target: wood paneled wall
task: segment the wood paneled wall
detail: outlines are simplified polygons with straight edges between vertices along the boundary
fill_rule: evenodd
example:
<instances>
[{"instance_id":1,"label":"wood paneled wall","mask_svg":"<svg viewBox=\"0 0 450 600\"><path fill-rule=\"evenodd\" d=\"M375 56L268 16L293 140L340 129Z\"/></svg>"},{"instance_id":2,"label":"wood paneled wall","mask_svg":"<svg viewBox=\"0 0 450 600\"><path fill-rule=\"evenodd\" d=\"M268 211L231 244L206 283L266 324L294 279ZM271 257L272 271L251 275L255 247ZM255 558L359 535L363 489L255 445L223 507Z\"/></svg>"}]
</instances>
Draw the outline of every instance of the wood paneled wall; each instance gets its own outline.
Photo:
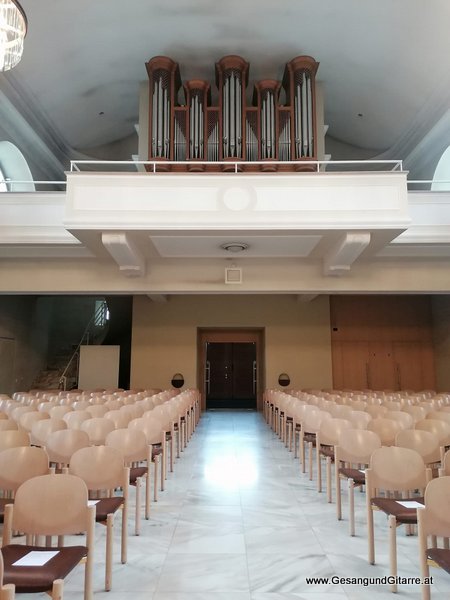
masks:
<instances>
[{"instance_id":1,"label":"wood paneled wall","mask_svg":"<svg viewBox=\"0 0 450 600\"><path fill-rule=\"evenodd\" d=\"M412 390L435 389L435 379L432 332L431 302L429 296L332 296L330 300L333 375L333 386L337 389L389 389L394 390L405 389Z\"/></svg>"}]
</instances>

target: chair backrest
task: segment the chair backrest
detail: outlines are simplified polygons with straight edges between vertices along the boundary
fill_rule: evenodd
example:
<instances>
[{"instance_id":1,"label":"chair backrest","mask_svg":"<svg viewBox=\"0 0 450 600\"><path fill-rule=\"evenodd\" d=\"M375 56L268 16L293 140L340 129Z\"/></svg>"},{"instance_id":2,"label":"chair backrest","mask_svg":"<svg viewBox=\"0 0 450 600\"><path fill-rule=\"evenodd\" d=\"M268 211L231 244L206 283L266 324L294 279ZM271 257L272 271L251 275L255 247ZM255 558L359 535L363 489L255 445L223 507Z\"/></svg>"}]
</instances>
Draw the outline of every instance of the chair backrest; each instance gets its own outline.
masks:
<instances>
[{"instance_id":1,"label":"chair backrest","mask_svg":"<svg viewBox=\"0 0 450 600\"><path fill-rule=\"evenodd\" d=\"M353 464L359 464L368 465L373 452L377 449L381 447L381 441L378 435L373 431L362 429L348 429L341 432L336 449L335 459Z\"/></svg>"},{"instance_id":2,"label":"chair backrest","mask_svg":"<svg viewBox=\"0 0 450 600\"><path fill-rule=\"evenodd\" d=\"M395 445L400 447L409 448L419 453L422 457L425 463L428 464L439 462L441 457L439 439L432 433L424 430L408 429L399 432L396 436Z\"/></svg>"},{"instance_id":3,"label":"chair backrest","mask_svg":"<svg viewBox=\"0 0 450 600\"><path fill-rule=\"evenodd\" d=\"M44 420L38 421L33 424L30 435L30 439L32 444L40 446L45 446L48 435L53 432L65 429L67 429L67 424L63 419L57 418L51 418Z\"/></svg>"},{"instance_id":4,"label":"chair backrest","mask_svg":"<svg viewBox=\"0 0 450 600\"><path fill-rule=\"evenodd\" d=\"M69 468L70 473L79 477L85 482L89 490L110 490L124 486L124 458L121 452L114 447L101 445L102 446L90 446L76 451L72 456Z\"/></svg>"},{"instance_id":5,"label":"chair backrest","mask_svg":"<svg viewBox=\"0 0 450 600\"><path fill-rule=\"evenodd\" d=\"M0 438L0 452L8 448L12 448L30 445L30 438L28 433L22 430L6 430L1 433Z\"/></svg>"},{"instance_id":6,"label":"chair backrest","mask_svg":"<svg viewBox=\"0 0 450 600\"><path fill-rule=\"evenodd\" d=\"M107 419L103 417L95 417L82 422L80 429L88 434L90 441L91 445L104 445L106 438L107 434L115 429L115 424L111 419Z\"/></svg>"},{"instance_id":7,"label":"chair backrest","mask_svg":"<svg viewBox=\"0 0 450 600\"><path fill-rule=\"evenodd\" d=\"M427 476L431 477L431 473L425 467L423 459L417 451L406 448L391 446L383 446L373 452L370 461L370 478L371 494L374 489L390 491L409 491L419 489L424 489L427 483Z\"/></svg>"},{"instance_id":8,"label":"chair backrest","mask_svg":"<svg viewBox=\"0 0 450 600\"><path fill-rule=\"evenodd\" d=\"M80 478L69 475L42 475L25 481L17 490L15 497L12 524L14 529L29 534L47 536L76 534L87 530L89 509L88 504L88 491L86 485Z\"/></svg>"},{"instance_id":9,"label":"chair backrest","mask_svg":"<svg viewBox=\"0 0 450 600\"><path fill-rule=\"evenodd\" d=\"M74 452L90 445L89 437L87 433L83 431L74 429L66 429L51 433L47 436L46 445L46 449L50 461L59 464L68 465Z\"/></svg>"},{"instance_id":10,"label":"chair backrest","mask_svg":"<svg viewBox=\"0 0 450 600\"><path fill-rule=\"evenodd\" d=\"M450 512L448 508L450 505L450 476L443 476L430 481L425 489L424 502L425 508L418 508L418 515L419 527L424 535L433 535L446 538L450 537Z\"/></svg>"},{"instance_id":11,"label":"chair backrest","mask_svg":"<svg viewBox=\"0 0 450 600\"><path fill-rule=\"evenodd\" d=\"M367 429L369 423L372 419L371 415L365 411L361 410L353 410L349 416L348 415L348 419L352 424L352 428L359 429Z\"/></svg>"},{"instance_id":12,"label":"chair backrest","mask_svg":"<svg viewBox=\"0 0 450 600\"><path fill-rule=\"evenodd\" d=\"M302 428L305 433L316 433L319 431L322 421L328 419L332 419L331 414L325 411L318 410L320 411L306 412L302 424Z\"/></svg>"},{"instance_id":13,"label":"chair backrest","mask_svg":"<svg viewBox=\"0 0 450 600\"><path fill-rule=\"evenodd\" d=\"M381 442L383 446L391 446L395 444L395 437L400 430L403 429L401 425L398 421L390 419L384 418L374 418L369 422L368 427L367 425L368 430L374 431L380 438Z\"/></svg>"},{"instance_id":14,"label":"chair backrest","mask_svg":"<svg viewBox=\"0 0 450 600\"><path fill-rule=\"evenodd\" d=\"M388 411L387 407L383 406L379 404L368 404L365 410L371 415L373 419L383 417Z\"/></svg>"},{"instance_id":15,"label":"chair backrest","mask_svg":"<svg viewBox=\"0 0 450 600\"><path fill-rule=\"evenodd\" d=\"M81 410L78 410L66 413L63 417L63 419L67 424L68 429L81 429L81 424L85 421L92 418L89 412Z\"/></svg>"},{"instance_id":16,"label":"chair backrest","mask_svg":"<svg viewBox=\"0 0 450 600\"><path fill-rule=\"evenodd\" d=\"M128 412L117 409L115 410L111 410L104 414L104 418L112 420L116 429L122 429L127 427L132 417Z\"/></svg>"},{"instance_id":17,"label":"chair backrest","mask_svg":"<svg viewBox=\"0 0 450 600\"><path fill-rule=\"evenodd\" d=\"M450 424L450 412L449 412L445 410L440 410L438 411L430 411L427 416L427 419L432 419L445 421L446 423Z\"/></svg>"},{"instance_id":18,"label":"chair backrest","mask_svg":"<svg viewBox=\"0 0 450 600\"><path fill-rule=\"evenodd\" d=\"M15 447L6 449L0 452L0 489L14 492L23 482L33 477L40 475L48 474L49 470L49 459L45 450L41 448L30 446L23 446L21 447Z\"/></svg>"},{"instance_id":19,"label":"chair backrest","mask_svg":"<svg viewBox=\"0 0 450 600\"><path fill-rule=\"evenodd\" d=\"M450 476L450 450L447 450L447 451L444 455L442 462L441 468L439 470L439 475L442 476Z\"/></svg>"},{"instance_id":20,"label":"chair backrest","mask_svg":"<svg viewBox=\"0 0 450 600\"><path fill-rule=\"evenodd\" d=\"M163 425L159 419L155 416L152 418L146 418L142 417L137 419L133 419L128 425L128 429L136 429L144 432L148 444L153 445L162 443L163 431Z\"/></svg>"},{"instance_id":21,"label":"chair backrest","mask_svg":"<svg viewBox=\"0 0 450 600\"><path fill-rule=\"evenodd\" d=\"M416 422L415 429L430 431L438 437L440 445L444 445L445 446L450 445L450 424L449 424L442 420L432 419L426 419Z\"/></svg>"},{"instance_id":22,"label":"chair backrest","mask_svg":"<svg viewBox=\"0 0 450 600\"><path fill-rule=\"evenodd\" d=\"M143 431L136 429L129 429L117 429L109 433L106 438L106 445L113 447L120 451L124 458L126 464L129 464L133 462L145 460L148 458L149 446L145 433Z\"/></svg>"},{"instance_id":23,"label":"chair backrest","mask_svg":"<svg viewBox=\"0 0 450 600\"><path fill-rule=\"evenodd\" d=\"M351 429L352 425L349 420L340 418L332 418L330 419L324 419L321 421L319 430L317 434L318 443L324 445L331 445L333 446L337 444L342 432Z\"/></svg>"},{"instance_id":24,"label":"chair backrest","mask_svg":"<svg viewBox=\"0 0 450 600\"><path fill-rule=\"evenodd\" d=\"M43 420L49 419L48 413L36 411L31 411L33 412L22 413L19 417L18 421L19 425L19 429L22 429L28 432L30 432L34 423L38 421Z\"/></svg>"},{"instance_id":25,"label":"chair backrest","mask_svg":"<svg viewBox=\"0 0 450 600\"><path fill-rule=\"evenodd\" d=\"M10 419L3 419L1 420L0 421L0 431L18 430L18 425L14 420Z\"/></svg>"},{"instance_id":26,"label":"chair backrest","mask_svg":"<svg viewBox=\"0 0 450 600\"><path fill-rule=\"evenodd\" d=\"M88 407L87 406L86 411L90 413L92 418L97 418L102 417L109 411L108 407L103 404L94 404Z\"/></svg>"},{"instance_id":27,"label":"chair backrest","mask_svg":"<svg viewBox=\"0 0 450 600\"><path fill-rule=\"evenodd\" d=\"M52 407L48 412L51 418L58 419L62 419L64 415L68 413L73 411L72 407L71 407L67 405L59 405Z\"/></svg>"},{"instance_id":28,"label":"chair backrest","mask_svg":"<svg viewBox=\"0 0 450 600\"><path fill-rule=\"evenodd\" d=\"M413 419L414 423L426 418L427 414L427 410L424 407L416 405L413 405L409 406L405 406L402 410L406 413L411 415Z\"/></svg>"},{"instance_id":29,"label":"chair backrest","mask_svg":"<svg viewBox=\"0 0 450 600\"><path fill-rule=\"evenodd\" d=\"M397 421L401 425L403 429L411 429L414 425L414 421L412 416L405 412L392 410L394 411L389 411L385 414L385 418Z\"/></svg>"}]
</instances>

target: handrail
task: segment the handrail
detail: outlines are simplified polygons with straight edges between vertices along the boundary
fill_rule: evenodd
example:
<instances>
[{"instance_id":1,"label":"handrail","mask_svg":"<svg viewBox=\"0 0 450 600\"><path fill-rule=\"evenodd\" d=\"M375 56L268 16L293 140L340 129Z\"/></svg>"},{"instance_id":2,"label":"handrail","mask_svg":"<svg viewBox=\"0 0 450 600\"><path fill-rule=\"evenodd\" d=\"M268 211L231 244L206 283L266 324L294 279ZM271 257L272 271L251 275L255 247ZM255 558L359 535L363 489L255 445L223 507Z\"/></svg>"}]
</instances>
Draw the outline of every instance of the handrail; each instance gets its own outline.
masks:
<instances>
[{"instance_id":1,"label":"handrail","mask_svg":"<svg viewBox=\"0 0 450 600\"><path fill-rule=\"evenodd\" d=\"M391 171L398 171L403 172L403 161L396 159L383 160L369 159L367 160L312 160L280 161L273 160L267 161L254 161L232 160L222 161L192 160L181 161L159 160L134 160L128 161L120 160L70 160L70 172L81 171L80 166L85 165L95 165L152 166L153 172L157 172L157 167L175 165L195 166L206 165L234 167L234 172L238 174L240 166L261 166L276 165L285 166L289 165L296 166L315 166L318 173L322 166L333 165L392 165Z\"/></svg>"}]
</instances>

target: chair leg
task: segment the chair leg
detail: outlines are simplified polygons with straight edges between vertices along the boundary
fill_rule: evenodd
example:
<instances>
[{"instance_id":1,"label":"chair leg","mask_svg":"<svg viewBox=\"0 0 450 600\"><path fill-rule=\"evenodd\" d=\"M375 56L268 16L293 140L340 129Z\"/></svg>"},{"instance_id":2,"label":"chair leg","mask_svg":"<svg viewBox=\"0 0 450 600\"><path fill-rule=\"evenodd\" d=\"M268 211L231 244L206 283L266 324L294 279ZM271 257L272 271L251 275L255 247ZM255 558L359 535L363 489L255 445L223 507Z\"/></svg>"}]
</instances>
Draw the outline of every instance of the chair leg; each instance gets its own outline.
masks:
<instances>
[{"instance_id":1,"label":"chair leg","mask_svg":"<svg viewBox=\"0 0 450 600\"><path fill-rule=\"evenodd\" d=\"M128 532L128 518L127 503L124 503L122 507L122 517L121 540L121 561L124 565L127 561L127 554Z\"/></svg>"},{"instance_id":2,"label":"chair leg","mask_svg":"<svg viewBox=\"0 0 450 600\"><path fill-rule=\"evenodd\" d=\"M160 460L160 455L156 455L153 462L154 466L154 486L153 484L154 492L154 502L157 502L157 498L158 480L158 467Z\"/></svg>"},{"instance_id":3,"label":"chair leg","mask_svg":"<svg viewBox=\"0 0 450 600\"><path fill-rule=\"evenodd\" d=\"M348 489L349 511L349 518L350 536L355 536L355 520L354 497L354 481L351 477L348 480Z\"/></svg>"},{"instance_id":4,"label":"chair leg","mask_svg":"<svg viewBox=\"0 0 450 600\"><path fill-rule=\"evenodd\" d=\"M397 524L396 519L394 515L389 515L388 524L389 522L389 545L390 567L390 575L395 577L397 574L397 543L396 534ZM397 592L397 585L394 583L390 585L391 592Z\"/></svg>"},{"instance_id":5,"label":"chair leg","mask_svg":"<svg viewBox=\"0 0 450 600\"><path fill-rule=\"evenodd\" d=\"M150 470L151 466L149 463L148 466L147 472L145 478L145 484L146 488L145 495L145 518L147 521L150 517L150 509L151 487L151 483Z\"/></svg>"},{"instance_id":6,"label":"chair leg","mask_svg":"<svg viewBox=\"0 0 450 600\"><path fill-rule=\"evenodd\" d=\"M309 469L309 480L312 481L313 477L313 443L309 441L308 445L309 453L308 451Z\"/></svg>"},{"instance_id":7,"label":"chair leg","mask_svg":"<svg viewBox=\"0 0 450 600\"><path fill-rule=\"evenodd\" d=\"M51 596L52 600L63 600L64 582L62 579L56 579L58 580L54 580L52 588Z\"/></svg>"},{"instance_id":8,"label":"chair leg","mask_svg":"<svg viewBox=\"0 0 450 600\"><path fill-rule=\"evenodd\" d=\"M342 520L342 510L341 487L341 479L339 475L339 462L337 459L335 462L335 477L336 499L336 516L338 520Z\"/></svg>"},{"instance_id":9,"label":"chair leg","mask_svg":"<svg viewBox=\"0 0 450 600\"><path fill-rule=\"evenodd\" d=\"M328 503L332 503L332 485L331 464L331 457L327 457L326 462L327 471L326 476L327 474L327 499Z\"/></svg>"},{"instance_id":10,"label":"chair leg","mask_svg":"<svg viewBox=\"0 0 450 600\"><path fill-rule=\"evenodd\" d=\"M320 451L320 444L316 443L316 456L317 478L317 490L320 494L322 491L322 459ZM311 480L311 476L310 474L310 478Z\"/></svg>"},{"instance_id":11,"label":"chair leg","mask_svg":"<svg viewBox=\"0 0 450 600\"><path fill-rule=\"evenodd\" d=\"M106 527L107 525L106 542L105 571L105 591L110 591L112 586L112 572L113 550L114 523L114 514L107 514L107 520Z\"/></svg>"},{"instance_id":12,"label":"chair leg","mask_svg":"<svg viewBox=\"0 0 450 600\"><path fill-rule=\"evenodd\" d=\"M136 501L135 512L135 534L136 536L140 535L141 513L141 487L142 481L139 476L136 480L136 492L135 497Z\"/></svg>"},{"instance_id":13,"label":"chair leg","mask_svg":"<svg viewBox=\"0 0 450 600\"><path fill-rule=\"evenodd\" d=\"M374 535L374 531L373 510L372 510L370 494L366 491L367 517L367 525L368 547L368 561L371 565L375 564L375 550Z\"/></svg>"}]
</instances>

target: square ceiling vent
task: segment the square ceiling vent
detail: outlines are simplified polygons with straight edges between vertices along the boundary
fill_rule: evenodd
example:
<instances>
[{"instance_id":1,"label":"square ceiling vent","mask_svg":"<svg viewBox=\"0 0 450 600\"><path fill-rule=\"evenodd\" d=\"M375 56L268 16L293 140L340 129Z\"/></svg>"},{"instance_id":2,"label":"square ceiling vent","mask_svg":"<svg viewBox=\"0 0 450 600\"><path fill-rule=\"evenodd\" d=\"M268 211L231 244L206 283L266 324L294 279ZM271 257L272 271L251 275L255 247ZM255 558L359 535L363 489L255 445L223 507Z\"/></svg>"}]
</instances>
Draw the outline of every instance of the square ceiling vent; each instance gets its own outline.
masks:
<instances>
[{"instance_id":1,"label":"square ceiling vent","mask_svg":"<svg viewBox=\"0 0 450 600\"><path fill-rule=\"evenodd\" d=\"M225 268L225 283L228 284L241 284L242 282L242 268L232 267L230 268Z\"/></svg>"}]
</instances>

